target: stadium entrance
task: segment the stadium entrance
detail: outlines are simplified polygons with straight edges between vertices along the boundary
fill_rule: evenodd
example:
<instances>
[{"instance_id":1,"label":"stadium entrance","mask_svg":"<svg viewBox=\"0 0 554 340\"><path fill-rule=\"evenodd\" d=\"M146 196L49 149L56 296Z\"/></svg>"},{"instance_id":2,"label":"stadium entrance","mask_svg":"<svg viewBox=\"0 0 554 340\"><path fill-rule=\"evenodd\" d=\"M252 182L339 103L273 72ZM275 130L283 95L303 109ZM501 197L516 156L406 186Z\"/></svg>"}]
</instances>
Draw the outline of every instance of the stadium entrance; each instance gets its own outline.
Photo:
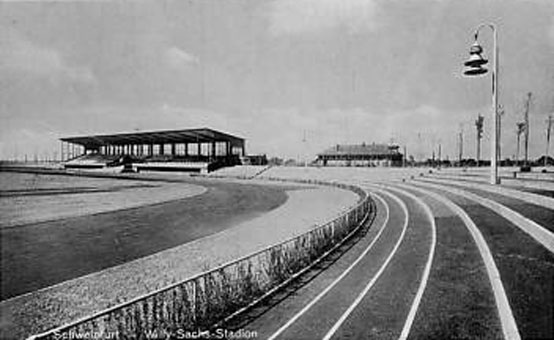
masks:
<instances>
[{"instance_id":1,"label":"stadium entrance","mask_svg":"<svg viewBox=\"0 0 554 340\"><path fill-rule=\"evenodd\" d=\"M65 168L82 169L98 169L125 165L126 170L139 171L151 170L160 171L175 171L210 172L222 167L240 164L240 157L245 156L245 139L208 128L175 130L85 136L61 138L61 153Z\"/></svg>"}]
</instances>

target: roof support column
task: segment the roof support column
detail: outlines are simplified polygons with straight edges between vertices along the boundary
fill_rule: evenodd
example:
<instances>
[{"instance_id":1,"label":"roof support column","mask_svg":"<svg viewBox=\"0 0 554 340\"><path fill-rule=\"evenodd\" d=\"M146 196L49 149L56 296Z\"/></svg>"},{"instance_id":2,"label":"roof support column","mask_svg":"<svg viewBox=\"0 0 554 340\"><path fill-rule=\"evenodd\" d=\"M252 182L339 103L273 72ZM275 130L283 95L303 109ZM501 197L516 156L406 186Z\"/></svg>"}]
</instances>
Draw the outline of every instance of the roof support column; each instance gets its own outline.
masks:
<instances>
[{"instance_id":1,"label":"roof support column","mask_svg":"<svg viewBox=\"0 0 554 340\"><path fill-rule=\"evenodd\" d=\"M176 154L176 147L175 143L172 143L171 146L171 155L174 157Z\"/></svg>"},{"instance_id":2,"label":"roof support column","mask_svg":"<svg viewBox=\"0 0 554 340\"><path fill-rule=\"evenodd\" d=\"M188 156L189 154L188 144L189 145L188 143L184 143L184 150L185 156Z\"/></svg>"},{"instance_id":3,"label":"roof support column","mask_svg":"<svg viewBox=\"0 0 554 340\"><path fill-rule=\"evenodd\" d=\"M63 146L64 142L62 141L61 140L60 149L60 161L63 162L64 158L63 160L64 156L64 152L63 154L64 150Z\"/></svg>"},{"instance_id":4,"label":"roof support column","mask_svg":"<svg viewBox=\"0 0 554 340\"><path fill-rule=\"evenodd\" d=\"M217 157L216 156L216 145L215 141L212 141L211 150L211 155L209 155L213 158Z\"/></svg>"}]
</instances>

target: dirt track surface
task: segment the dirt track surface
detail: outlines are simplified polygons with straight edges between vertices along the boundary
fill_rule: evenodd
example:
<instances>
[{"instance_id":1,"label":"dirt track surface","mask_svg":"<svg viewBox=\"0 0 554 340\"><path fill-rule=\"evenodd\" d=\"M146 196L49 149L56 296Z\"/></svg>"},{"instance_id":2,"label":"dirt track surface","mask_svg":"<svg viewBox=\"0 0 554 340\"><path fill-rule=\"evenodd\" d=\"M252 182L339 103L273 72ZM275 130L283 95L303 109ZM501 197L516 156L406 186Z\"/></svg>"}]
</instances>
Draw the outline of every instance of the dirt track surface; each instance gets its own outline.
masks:
<instances>
[{"instance_id":1,"label":"dirt track surface","mask_svg":"<svg viewBox=\"0 0 554 340\"><path fill-rule=\"evenodd\" d=\"M124 179L109 177L100 178L98 177L62 175L48 172L38 173L26 173L3 171L0 167L0 228L9 228L29 224L56 220L137 207L200 195L207 189L203 187L186 183L172 183L161 181L149 181L141 179Z\"/></svg>"},{"instance_id":2,"label":"dirt track surface","mask_svg":"<svg viewBox=\"0 0 554 340\"><path fill-rule=\"evenodd\" d=\"M185 182L206 187L208 191L198 196L135 208L46 222L29 224L0 230L2 246L2 283L1 296L2 300L139 258L221 231L243 221L251 219L279 206L287 200L286 187L227 183L207 180L194 180L182 178Z\"/></svg>"}]
</instances>

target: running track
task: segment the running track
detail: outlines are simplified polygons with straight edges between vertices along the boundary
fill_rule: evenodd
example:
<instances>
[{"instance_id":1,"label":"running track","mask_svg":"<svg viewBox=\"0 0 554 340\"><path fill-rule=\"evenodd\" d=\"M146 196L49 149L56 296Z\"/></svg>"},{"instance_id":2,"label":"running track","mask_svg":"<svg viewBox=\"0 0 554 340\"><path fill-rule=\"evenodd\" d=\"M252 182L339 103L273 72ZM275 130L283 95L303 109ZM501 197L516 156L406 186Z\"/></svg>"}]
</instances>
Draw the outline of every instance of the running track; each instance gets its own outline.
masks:
<instances>
[{"instance_id":1,"label":"running track","mask_svg":"<svg viewBox=\"0 0 554 340\"><path fill-rule=\"evenodd\" d=\"M23 225L12 228L0 229L0 239L2 243L2 261L1 300L9 298L149 255L218 232L263 213L274 209L285 202L287 198L285 191L295 187L262 186L258 185L229 183L199 179L195 180L183 178L182 182L205 186L208 190L201 195L172 201L116 211Z\"/></svg>"},{"instance_id":2,"label":"running track","mask_svg":"<svg viewBox=\"0 0 554 340\"><path fill-rule=\"evenodd\" d=\"M280 302L268 307L264 313L241 327L256 331L260 339L547 339L554 338L554 254L554 212L551 199L528 190L523 195L514 195L514 188L476 187L464 180L450 178L450 182L431 177L399 182L375 182L361 179L349 180L371 192L377 204L377 216L368 233L334 263Z\"/></svg>"}]
</instances>

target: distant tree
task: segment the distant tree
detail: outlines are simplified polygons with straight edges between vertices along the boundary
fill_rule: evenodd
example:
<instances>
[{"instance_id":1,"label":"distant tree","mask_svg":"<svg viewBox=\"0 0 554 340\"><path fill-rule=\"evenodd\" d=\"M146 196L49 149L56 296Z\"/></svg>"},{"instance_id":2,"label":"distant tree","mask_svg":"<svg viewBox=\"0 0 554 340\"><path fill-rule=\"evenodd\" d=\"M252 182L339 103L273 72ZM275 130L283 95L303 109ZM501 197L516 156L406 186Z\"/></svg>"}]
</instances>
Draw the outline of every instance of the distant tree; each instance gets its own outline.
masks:
<instances>
[{"instance_id":1,"label":"distant tree","mask_svg":"<svg viewBox=\"0 0 554 340\"><path fill-rule=\"evenodd\" d=\"M283 159L278 157L271 157L268 161L268 165L276 166L280 166L283 165Z\"/></svg>"},{"instance_id":2,"label":"distant tree","mask_svg":"<svg viewBox=\"0 0 554 340\"><path fill-rule=\"evenodd\" d=\"M295 160L291 158L292 159L287 159L284 163L285 166L294 166L296 165L296 161Z\"/></svg>"},{"instance_id":3,"label":"distant tree","mask_svg":"<svg viewBox=\"0 0 554 340\"><path fill-rule=\"evenodd\" d=\"M535 164L540 166L545 164L550 165L554 165L554 158L553 158L549 156L543 155L534 162ZM546 164L545 161L545 157L546 159Z\"/></svg>"}]
</instances>

